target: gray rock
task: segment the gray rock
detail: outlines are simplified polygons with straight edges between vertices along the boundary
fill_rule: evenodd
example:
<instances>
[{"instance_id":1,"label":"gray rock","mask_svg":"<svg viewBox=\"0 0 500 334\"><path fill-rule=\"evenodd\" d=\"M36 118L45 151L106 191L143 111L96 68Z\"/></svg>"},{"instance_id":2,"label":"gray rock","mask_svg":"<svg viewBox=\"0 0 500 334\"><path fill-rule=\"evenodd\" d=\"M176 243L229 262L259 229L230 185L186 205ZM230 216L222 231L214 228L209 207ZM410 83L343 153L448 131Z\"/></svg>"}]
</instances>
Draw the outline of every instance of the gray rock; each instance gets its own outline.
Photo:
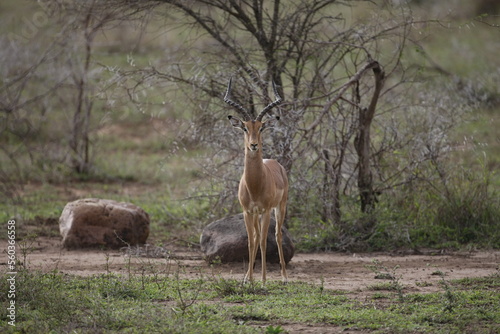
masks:
<instances>
[{"instance_id":1,"label":"gray rock","mask_svg":"<svg viewBox=\"0 0 500 334\"><path fill-rule=\"evenodd\" d=\"M224 218L216 221L206 226L202 233L200 240L201 249L205 256L207 262L221 261L222 263L248 261L248 238L242 213L234 216ZM279 263L279 258L275 235L275 220L272 214L267 241L266 261L270 263ZM283 251L286 264L291 260L294 254L294 245L288 230L282 226L283 240ZM260 249L257 254L257 258L260 258Z\"/></svg>"},{"instance_id":2,"label":"gray rock","mask_svg":"<svg viewBox=\"0 0 500 334\"><path fill-rule=\"evenodd\" d=\"M118 248L129 245L144 244L149 236L149 226L150 222L149 215L142 209L134 204L103 199L89 198L68 203L63 210L59 220L60 232L63 238L63 247L71 249L95 247Z\"/></svg>"}]
</instances>

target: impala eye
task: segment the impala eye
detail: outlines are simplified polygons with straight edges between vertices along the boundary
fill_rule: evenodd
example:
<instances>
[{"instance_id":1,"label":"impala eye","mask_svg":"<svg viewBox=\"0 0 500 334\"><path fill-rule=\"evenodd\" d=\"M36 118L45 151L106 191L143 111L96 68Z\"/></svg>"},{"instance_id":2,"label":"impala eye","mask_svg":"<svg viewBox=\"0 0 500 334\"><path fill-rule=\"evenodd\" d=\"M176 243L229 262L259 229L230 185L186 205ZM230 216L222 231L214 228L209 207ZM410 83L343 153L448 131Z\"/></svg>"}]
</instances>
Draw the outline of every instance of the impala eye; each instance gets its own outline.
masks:
<instances>
[{"instance_id":1,"label":"impala eye","mask_svg":"<svg viewBox=\"0 0 500 334\"><path fill-rule=\"evenodd\" d=\"M243 131L247 133L248 132L248 128L247 127L243 127Z\"/></svg>"}]
</instances>

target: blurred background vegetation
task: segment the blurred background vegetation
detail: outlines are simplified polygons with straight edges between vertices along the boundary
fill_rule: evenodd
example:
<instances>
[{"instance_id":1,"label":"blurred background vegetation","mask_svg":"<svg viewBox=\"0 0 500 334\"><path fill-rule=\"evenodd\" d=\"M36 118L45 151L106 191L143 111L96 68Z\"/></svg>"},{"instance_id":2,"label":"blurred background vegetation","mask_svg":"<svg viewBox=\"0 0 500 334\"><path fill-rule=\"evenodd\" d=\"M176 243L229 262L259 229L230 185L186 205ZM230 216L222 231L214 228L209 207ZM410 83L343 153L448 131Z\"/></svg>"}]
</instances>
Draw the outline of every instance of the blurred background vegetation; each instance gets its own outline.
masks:
<instances>
[{"instance_id":1,"label":"blurred background vegetation","mask_svg":"<svg viewBox=\"0 0 500 334\"><path fill-rule=\"evenodd\" d=\"M85 197L111 198L140 204L152 217L151 243L185 242L195 245L204 226L214 220L240 211L236 191L243 163L242 137L227 123L226 115L235 112L221 101L229 77L234 77L235 97L253 111L270 100L269 82L274 79L286 101L280 108L281 127L266 136L266 156L278 159L288 170L291 186L286 223L300 250L379 250L432 248L500 248L500 133L500 57L500 6L496 0L412 1L283 1L279 2L211 1L26 1L5 0L0 5L0 214L3 222L15 217L25 234L58 235L57 219L67 201ZM373 120L369 125L368 157L358 153L364 113L371 108L374 95L378 97ZM373 59L385 73L383 89L377 94L372 69L362 70ZM365 170L359 167L363 158L370 162ZM370 193L363 206L363 192Z\"/></svg>"}]
</instances>

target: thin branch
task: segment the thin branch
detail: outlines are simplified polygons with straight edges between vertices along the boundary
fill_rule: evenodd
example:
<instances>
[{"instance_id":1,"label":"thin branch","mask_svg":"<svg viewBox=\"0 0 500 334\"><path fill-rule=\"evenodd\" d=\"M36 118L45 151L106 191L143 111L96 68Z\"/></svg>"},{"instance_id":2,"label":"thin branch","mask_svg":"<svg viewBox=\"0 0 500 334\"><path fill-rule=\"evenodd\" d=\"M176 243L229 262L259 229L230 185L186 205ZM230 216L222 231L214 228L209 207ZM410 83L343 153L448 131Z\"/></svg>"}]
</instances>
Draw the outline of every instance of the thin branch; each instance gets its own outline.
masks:
<instances>
[{"instance_id":1,"label":"thin branch","mask_svg":"<svg viewBox=\"0 0 500 334\"><path fill-rule=\"evenodd\" d=\"M347 82L337 89L338 93L330 100L324 105L323 110L321 114L306 130L306 132L310 131L316 127L322 122L322 118L329 112L331 108L338 100L342 98L343 95L347 90L350 87L355 83L360 80L364 73L369 70L379 66L378 62L374 60L369 59Z\"/></svg>"}]
</instances>

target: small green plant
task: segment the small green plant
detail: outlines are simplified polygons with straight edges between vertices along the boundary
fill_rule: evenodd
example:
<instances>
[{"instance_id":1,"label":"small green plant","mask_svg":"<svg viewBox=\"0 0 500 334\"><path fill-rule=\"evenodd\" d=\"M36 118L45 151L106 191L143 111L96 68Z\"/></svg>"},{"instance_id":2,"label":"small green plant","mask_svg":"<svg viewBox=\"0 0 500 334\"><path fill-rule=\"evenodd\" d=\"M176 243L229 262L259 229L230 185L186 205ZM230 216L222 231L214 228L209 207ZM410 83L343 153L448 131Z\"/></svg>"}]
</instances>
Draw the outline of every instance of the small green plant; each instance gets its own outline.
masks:
<instances>
[{"instance_id":1,"label":"small green plant","mask_svg":"<svg viewBox=\"0 0 500 334\"><path fill-rule=\"evenodd\" d=\"M177 297L176 307L171 308L176 314L180 315L184 315L190 307L192 307L197 302L205 279L201 278L195 281L195 286L190 285L187 287L183 286L183 282L180 278L180 272L181 268L179 265L179 269L174 275L174 279L173 283L174 287Z\"/></svg>"},{"instance_id":2,"label":"small green plant","mask_svg":"<svg viewBox=\"0 0 500 334\"><path fill-rule=\"evenodd\" d=\"M445 276L444 273L441 277L440 285L443 287L444 291L443 295L444 301L444 306L443 311L449 312L453 312L457 305L457 297L452 290L452 288L449 283L445 280Z\"/></svg>"},{"instance_id":3,"label":"small green plant","mask_svg":"<svg viewBox=\"0 0 500 334\"><path fill-rule=\"evenodd\" d=\"M422 282L417 282L414 284L418 287L429 287L433 285L432 283L425 281L420 281Z\"/></svg>"},{"instance_id":4,"label":"small green plant","mask_svg":"<svg viewBox=\"0 0 500 334\"><path fill-rule=\"evenodd\" d=\"M234 279L227 279L221 276L214 276L212 279L212 287L220 298L228 298L237 299L241 298L245 296L258 295L267 295L269 292L267 287L258 282L245 283Z\"/></svg>"},{"instance_id":5,"label":"small green plant","mask_svg":"<svg viewBox=\"0 0 500 334\"><path fill-rule=\"evenodd\" d=\"M404 293L404 285L401 283L402 275L395 273L399 269L398 265L394 267L390 270L384 265L376 259L372 261L373 265L366 265L365 267L369 269L375 273L375 278L377 279L390 280L389 284L385 285L384 289L388 290L392 290L396 291L398 297L401 302L403 302L405 298ZM377 289L380 290L380 288L372 287Z\"/></svg>"},{"instance_id":6,"label":"small green plant","mask_svg":"<svg viewBox=\"0 0 500 334\"><path fill-rule=\"evenodd\" d=\"M105 255L105 270L107 274L111 274L110 267L110 256L109 252L105 252L104 257Z\"/></svg>"},{"instance_id":7,"label":"small green plant","mask_svg":"<svg viewBox=\"0 0 500 334\"><path fill-rule=\"evenodd\" d=\"M226 279L221 276L219 277L214 279L212 284L214 289L220 297L223 297L235 295L241 295L243 290L243 283L235 280L230 279Z\"/></svg>"},{"instance_id":8,"label":"small green plant","mask_svg":"<svg viewBox=\"0 0 500 334\"><path fill-rule=\"evenodd\" d=\"M445 273L440 270L435 270L437 271L433 271L431 274L431 275L436 276L444 277L445 275Z\"/></svg>"},{"instance_id":9,"label":"small green plant","mask_svg":"<svg viewBox=\"0 0 500 334\"><path fill-rule=\"evenodd\" d=\"M325 280L323 276L321 276L319 290L320 296L322 296L324 292L325 288L324 286L325 284Z\"/></svg>"},{"instance_id":10,"label":"small green plant","mask_svg":"<svg viewBox=\"0 0 500 334\"><path fill-rule=\"evenodd\" d=\"M286 331L280 326L273 327L271 324L270 326L266 327L266 329L265 333L268 334L276 334L283 333Z\"/></svg>"},{"instance_id":11,"label":"small green plant","mask_svg":"<svg viewBox=\"0 0 500 334\"><path fill-rule=\"evenodd\" d=\"M23 259L21 263L24 269L28 269L28 257L35 249L34 245L38 236L35 234L30 234L26 236L18 243L22 258Z\"/></svg>"}]
</instances>

